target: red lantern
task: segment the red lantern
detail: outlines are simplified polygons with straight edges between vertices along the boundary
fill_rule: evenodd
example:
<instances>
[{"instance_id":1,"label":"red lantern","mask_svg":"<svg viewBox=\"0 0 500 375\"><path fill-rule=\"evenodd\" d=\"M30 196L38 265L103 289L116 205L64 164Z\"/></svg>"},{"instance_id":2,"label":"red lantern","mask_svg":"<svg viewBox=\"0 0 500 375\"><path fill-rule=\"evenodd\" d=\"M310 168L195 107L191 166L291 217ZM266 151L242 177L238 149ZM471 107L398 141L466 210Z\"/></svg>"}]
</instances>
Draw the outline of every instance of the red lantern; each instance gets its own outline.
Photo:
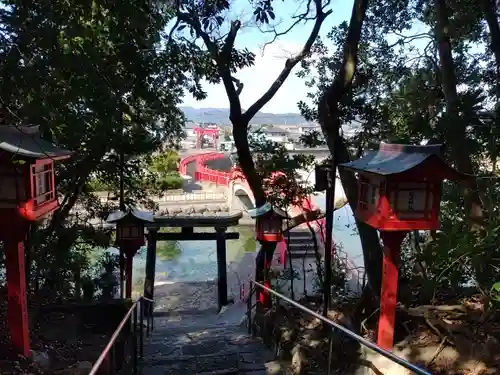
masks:
<instances>
[{"instance_id":1,"label":"red lantern","mask_svg":"<svg viewBox=\"0 0 500 375\"><path fill-rule=\"evenodd\" d=\"M133 209L126 212L117 211L109 215L107 222L110 223L116 223L117 228L116 235L116 243L126 256L126 274L127 278L126 291L126 297L130 299L132 290L132 272L133 258L141 246L145 245L145 238L144 233L145 223L154 221L152 213L143 212Z\"/></svg>"},{"instance_id":2,"label":"red lantern","mask_svg":"<svg viewBox=\"0 0 500 375\"><path fill-rule=\"evenodd\" d=\"M441 145L420 146L392 144L381 144L379 151L370 151L363 158L339 166L358 173L358 199L355 214L358 219L381 231L435 230L439 228L439 214L441 194L441 184L443 180L464 180L466 177L447 165L440 157Z\"/></svg>"},{"instance_id":3,"label":"red lantern","mask_svg":"<svg viewBox=\"0 0 500 375\"><path fill-rule=\"evenodd\" d=\"M28 221L35 221L58 208L57 194L55 188L54 161L65 159L71 156L71 151L57 148L39 137L38 126L0 126L0 175L2 179L0 186L0 207L5 215L8 211Z\"/></svg>"},{"instance_id":4,"label":"red lantern","mask_svg":"<svg viewBox=\"0 0 500 375\"><path fill-rule=\"evenodd\" d=\"M273 206L269 203L257 208L249 211L249 216L256 219L256 239L261 241L270 242L280 242L283 238L283 231L282 229L283 221L286 217L286 213L282 210Z\"/></svg>"},{"instance_id":5,"label":"red lantern","mask_svg":"<svg viewBox=\"0 0 500 375\"><path fill-rule=\"evenodd\" d=\"M439 214L441 195L441 185L443 180L467 180L467 177L447 165L440 157L441 145L432 145L422 146L391 144L381 144L378 151L370 151L361 159L340 165L339 167L358 173L358 198L355 214L358 219L379 230L381 238L384 244L383 273L381 296L380 317L378 331L378 346L390 351L393 346L394 327L400 253L400 245L409 230L434 230L439 228Z\"/></svg>"},{"instance_id":6,"label":"red lantern","mask_svg":"<svg viewBox=\"0 0 500 375\"><path fill-rule=\"evenodd\" d=\"M27 309L26 300L26 283L24 257L24 241L29 228L29 223L44 217L58 208L58 204L54 172L54 161L65 159L71 156L71 151L58 148L41 138L37 126L20 126L0 125L0 224L0 235L4 245L6 263L8 294L8 318L12 342L15 349L26 356L30 356Z\"/></svg>"},{"instance_id":7,"label":"red lantern","mask_svg":"<svg viewBox=\"0 0 500 375\"><path fill-rule=\"evenodd\" d=\"M144 237L144 224L142 221L135 218L131 218L130 220L124 220L117 223L117 228L116 239L118 244L134 244L140 247L145 244Z\"/></svg>"}]
</instances>

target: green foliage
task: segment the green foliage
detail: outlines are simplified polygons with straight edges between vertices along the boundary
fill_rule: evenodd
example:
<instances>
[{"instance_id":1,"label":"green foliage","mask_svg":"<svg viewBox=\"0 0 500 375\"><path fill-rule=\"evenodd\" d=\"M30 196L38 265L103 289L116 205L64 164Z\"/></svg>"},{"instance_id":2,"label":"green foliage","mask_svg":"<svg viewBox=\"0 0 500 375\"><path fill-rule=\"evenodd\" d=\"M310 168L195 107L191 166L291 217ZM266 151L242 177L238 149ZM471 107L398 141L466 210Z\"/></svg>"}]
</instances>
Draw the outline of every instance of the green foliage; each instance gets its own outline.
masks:
<instances>
[{"instance_id":1,"label":"green foliage","mask_svg":"<svg viewBox=\"0 0 500 375\"><path fill-rule=\"evenodd\" d=\"M464 209L463 187L445 183L442 198L442 231L436 234L420 233L416 243L410 239L405 243L402 266L404 277L419 292L412 296L424 303L429 303L443 291L447 294L458 295L467 287L472 286L486 294L499 278L500 260L498 230L500 226L498 173L496 168L499 146L497 129L500 119L494 114L500 100L497 87L500 77L496 67L500 64L495 58L490 27L485 21L484 7L466 0L446 1L449 8L451 43L458 95L458 120L450 121L449 100L443 89L444 73L451 77L440 61L435 33L436 21L434 2L406 2L385 0L370 3L359 48L357 69L352 86L347 89L339 105L338 117L325 125L332 126L339 124L342 130L350 130L352 135L347 137L347 132L341 132L353 158L360 157L366 149L375 147L381 142L421 144L446 142L445 158L451 165L457 165L457 158L450 151L460 146L459 153L471 159L473 173L479 175L478 188L487 217L486 222L480 230L472 230ZM322 40L317 40L313 48L314 54L301 63L301 70L297 73L310 89L306 99L299 103L300 112L309 120L317 121L319 98L329 87L340 71L348 25L344 23L334 27ZM324 142L317 132L303 137L305 143L313 145ZM462 124L467 124L465 134L455 137ZM368 269L378 268L381 264L365 264Z\"/></svg>"},{"instance_id":2,"label":"green foliage","mask_svg":"<svg viewBox=\"0 0 500 375\"><path fill-rule=\"evenodd\" d=\"M175 172L178 170L178 165L180 161L180 157L178 153L174 151L168 150L151 157L150 165L150 170L155 173L161 176L165 176Z\"/></svg>"},{"instance_id":3,"label":"green foliage","mask_svg":"<svg viewBox=\"0 0 500 375\"><path fill-rule=\"evenodd\" d=\"M173 39L166 42L162 32L176 14L168 5L157 2L132 1L104 2L27 1L3 0L0 4L0 75L3 79L0 91L0 102L8 124L32 123L40 125L44 137L76 152L71 160L57 165L57 184L62 208L47 222L33 227L29 248L28 263L33 288L50 284L55 296L72 295L71 285L77 272L84 274L89 267L92 248L109 245L109 233L95 225L95 219L104 220L119 202L102 204L92 192L105 189L116 196L120 185L120 176L123 171L126 204L134 205L140 202L151 206L148 197L152 190L159 190L154 183L147 183L149 177L149 156L165 148L174 149L183 135L184 116L178 107L186 91L200 97L199 84L211 63L205 52L185 41ZM166 177L162 188L176 188L182 183L174 173ZM165 168L173 168L170 162Z\"/></svg>"},{"instance_id":4,"label":"green foliage","mask_svg":"<svg viewBox=\"0 0 500 375\"><path fill-rule=\"evenodd\" d=\"M497 303L500 303L500 282L496 282L491 288L490 293L491 298Z\"/></svg>"},{"instance_id":5,"label":"green foliage","mask_svg":"<svg viewBox=\"0 0 500 375\"><path fill-rule=\"evenodd\" d=\"M160 241L157 245L157 255L161 260L166 261L170 261L176 258L181 254L181 250L176 241Z\"/></svg>"},{"instance_id":6,"label":"green foliage","mask_svg":"<svg viewBox=\"0 0 500 375\"><path fill-rule=\"evenodd\" d=\"M178 165L180 160L179 153L169 150L157 154L151 157L149 161L149 181L146 183L152 184L152 189L161 192L163 192L167 190L178 189L182 188L184 181L182 177L178 173Z\"/></svg>"},{"instance_id":7,"label":"green foliage","mask_svg":"<svg viewBox=\"0 0 500 375\"><path fill-rule=\"evenodd\" d=\"M181 189L183 185L184 181L184 179L177 174L174 174L166 176L164 178L158 181L157 182L157 188L161 191L172 190L177 189Z\"/></svg>"},{"instance_id":8,"label":"green foliage","mask_svg":"<svg viewBox=\"0 0 500 375\"><path fill-rule=\"evenodd\" d=\"M305 177L301 172L306 173L311 170L314 163L314 156L301 154L297 155L290 155L284 144L276 142L266 139L263 130L260 129L250 134L249 142L257 172L263 182L264 189L266 190L268 200L278 207L286 209L291 205L299 204L313 192L312 186L309 185Z\"/></svg>"}]
</instances>

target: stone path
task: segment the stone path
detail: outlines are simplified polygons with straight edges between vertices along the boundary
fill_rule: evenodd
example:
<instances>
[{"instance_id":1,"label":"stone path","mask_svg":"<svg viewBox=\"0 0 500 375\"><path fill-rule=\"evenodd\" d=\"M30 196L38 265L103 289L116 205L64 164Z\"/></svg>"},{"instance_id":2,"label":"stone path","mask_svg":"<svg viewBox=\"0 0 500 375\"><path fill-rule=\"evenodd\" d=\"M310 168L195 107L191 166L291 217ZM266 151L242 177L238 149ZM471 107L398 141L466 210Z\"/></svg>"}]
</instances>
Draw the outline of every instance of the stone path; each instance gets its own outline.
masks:
<instances>
[{"instance_id":1,"label":"stone path","mask_svg":"<svg viewBox=\"0 0 500 375\"><path fill-rule=\"evenodd\" d=\"M155 285L154 296L155 294L155 310L158 315L173 314L182 313L186 311L202 310L203 311L210 310L214 311L217 307L217 286L216 281L207 281L205 282L188 282L170 283L162 285Z\"/></svg>"},{"instance_id":2,"label":"stone path","mask_svg":"<svg viewBox=\"0 0 500 375\"><path fill-rule=\"evenodd\" d=\"M192 298L182 296L177 296L176 305L177 309L170 312L161 310L155 318L155 330L145 345L142 375L168 375L172 374L187 375L195 374L210 375L268 375L284 373L278 362L273 361L273 355L257 338L253 338L247 334L245 327L241 324L245 308L244 303L237 303L226 308L219 314L212 308L193 309L195 304ZM187 305L183 307L181 300L187 301ZM200 307L206 307L202 301ZM190 288L194 288L191 282Z\"/></svg>"}]
</instances>

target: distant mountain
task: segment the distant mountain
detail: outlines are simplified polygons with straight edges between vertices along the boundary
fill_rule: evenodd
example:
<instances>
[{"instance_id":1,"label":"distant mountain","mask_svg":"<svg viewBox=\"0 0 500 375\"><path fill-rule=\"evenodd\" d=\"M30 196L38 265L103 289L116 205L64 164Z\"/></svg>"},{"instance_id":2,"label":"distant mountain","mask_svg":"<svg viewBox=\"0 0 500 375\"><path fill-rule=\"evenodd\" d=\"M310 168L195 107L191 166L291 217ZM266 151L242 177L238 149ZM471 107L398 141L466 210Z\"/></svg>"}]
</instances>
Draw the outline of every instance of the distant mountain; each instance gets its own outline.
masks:
<instances>
[{"instance_id":1,"label":"distant mountain","mask_svg":"<svg viewBox=\"0 0 500 375\"><path fill-rule=\"evenodd\" d=\"M229 109L213 108L204 108L180 107L184 113L188 121L192 121L198 123L213 123L221 125L229 124ZM279 114L258 112L251 121L251 124L256 124L261 125L265 124L276 125L296 125L305 124L309 123L300 115L295 113L287 113Z\"/></svg>"}]
</instances>

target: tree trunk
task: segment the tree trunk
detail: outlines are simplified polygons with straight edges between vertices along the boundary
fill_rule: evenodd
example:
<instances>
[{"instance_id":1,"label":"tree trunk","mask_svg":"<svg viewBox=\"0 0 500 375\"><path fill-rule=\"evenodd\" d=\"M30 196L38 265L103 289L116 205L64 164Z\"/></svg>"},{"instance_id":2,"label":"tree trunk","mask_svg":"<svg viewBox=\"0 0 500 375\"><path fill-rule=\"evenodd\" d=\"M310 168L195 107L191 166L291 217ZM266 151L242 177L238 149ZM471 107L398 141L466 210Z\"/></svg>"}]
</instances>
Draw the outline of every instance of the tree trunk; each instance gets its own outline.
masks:
<instances>
[{"instance_id":1,"label":"tree trunk","mask_svg":"<svg viewBox=\"0 0 500 375\"><path fill-rule=\"evenodd\" d=\"M237 149L238 161L242 171L246 178L254 196L256 208L266 204L266 196L262 184L262 182L257 173L249 145L248 136L248 130L249 124L244 122L240 118L233 121L233 130L234 128L233 136L236 148Z\"/></svg>"},{"instance_id":2,"label":"tree trunk","mask_svg":"<svg viewBox=\"0 0 500 375\"><path fill-rule=\"evenodd\" d=\"M498 20L497 8L495 0L481 0L481 4L483 9L484 17L488 25L490 36L490 43L489 47L495 56L496 84L496 104L494 120L494 125L492 125L491 134L491 149L490 153L491 155L492 171L493 175L497 173L497 154L496 147L498 132L499 127L500 129L500 26ZM492 212L492 202L488 202L489 211Z\"/></svg>"},{"instance_id":3,"label":"tree trunk","mask_svg":"<svg viewBox=\"0 0 500 375\"><path fill-rule=\"evenodd\" d=\"M368 5L368 0L355 0L353 7L349 26L344 47L343 63L333 83L324 94L318 108L319 120L329 148L337 164L350 161L350 155L346 145L339 135L340 124L339 115L339 104L344 94L350 87L356 70L358 49L362 28ZM369 286L374 296L380 296L382 264L382 250L376 230L364 223L356 220L362 247L366 274ZM339 171L342 184L352 210L356 210L357 196L357 180L353 173L345 171Z\"/></svg>"},{"instance_id":4,"label":"tree trunk","mask_svg":"<svg viewBox=\"0 0 500 375\"><path fill-rule=\"evenodd\" d=\"M381 246L377 230L357 219L355 220L362 248L365 271L368 285L373 295L375 301L378 301L380 295L382 275L383 250ZM339 172L341 181L353 213L356 209L358 196L358 185L357 180L354 174L340 168ZM335 149L337 153L337 159L339 163L344 163L350 161L350 155L344 140L339 137ZM371 301L373 298L367 298L366 301Z\"/></svg>"},{"instance_id":5,"label":"tree trunk","mask_svg":"<svg viewBox=\"0 0 500 375\"><path fill-rule=\"evenodd\" d=\"M445 130L445 137L449 147L453 161L460 172L472 175L473 171L472 163L469 155L466 134L466 123L460 118L459 107L459 99L457 91L457 82L452 53L452 49L449 32L450 28L447 5L445 0L435 0L436 22L435 31L441 67L440 68L443 91L447 105L448 125ZM464 198L467 212L472 224L482 223L483 217L483 211L475 180L472 180L470 188L465 189L464 194Z\"/></svg>"}]
</instances>

